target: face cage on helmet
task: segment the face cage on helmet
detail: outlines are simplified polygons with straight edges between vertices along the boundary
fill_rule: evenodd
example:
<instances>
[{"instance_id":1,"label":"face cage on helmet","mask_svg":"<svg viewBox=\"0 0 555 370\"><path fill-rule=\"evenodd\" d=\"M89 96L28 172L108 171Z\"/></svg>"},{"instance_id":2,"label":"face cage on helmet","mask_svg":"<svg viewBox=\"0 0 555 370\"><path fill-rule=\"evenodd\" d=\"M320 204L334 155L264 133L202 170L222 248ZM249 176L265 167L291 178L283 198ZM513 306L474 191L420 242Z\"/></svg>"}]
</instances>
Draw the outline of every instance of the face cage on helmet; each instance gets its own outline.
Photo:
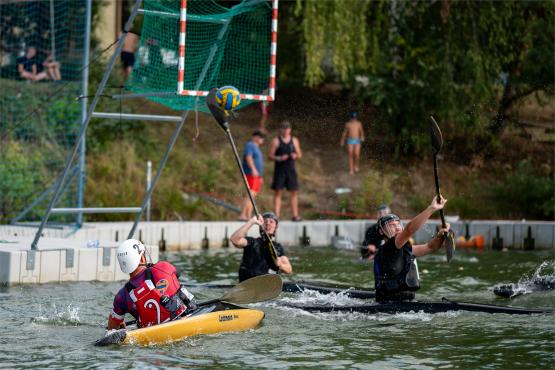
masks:
<instances>
[{"instance_id":1,"label":"face cage on helmet","mask_svg":"<svg viewBox=\"0 0 555 370\"><path fill-rule=\"evenodd\" d=\"M383 222L379 222L379 227L384 235L388 238L391 238L395 235L397 228L391 224L394 222L398 222L400 226L401 230L403 230L403 225L400 219L396 216L392 215L393 216Z\"/></svg>"}]
</instances>

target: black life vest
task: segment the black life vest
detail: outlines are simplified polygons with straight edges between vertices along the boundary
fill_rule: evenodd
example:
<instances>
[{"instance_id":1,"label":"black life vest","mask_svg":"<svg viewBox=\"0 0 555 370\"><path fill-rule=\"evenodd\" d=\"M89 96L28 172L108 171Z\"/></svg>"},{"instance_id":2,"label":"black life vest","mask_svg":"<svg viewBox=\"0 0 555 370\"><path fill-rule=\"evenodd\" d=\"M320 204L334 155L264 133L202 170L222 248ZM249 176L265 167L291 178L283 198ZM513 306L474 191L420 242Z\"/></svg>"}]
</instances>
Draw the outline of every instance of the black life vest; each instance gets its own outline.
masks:
<instances>
[{"instance_id":1,"label":"black life vest","mask_svg":"<svg viewBox=\"0 0 555 370\"><path fill-rule=\"evenodd\" d=\"M376 247L378 248L374 263L374 271L376 294L388 296L403 292L414 292L420 288L418 269L415 262L415 257L412 252L412 245L408 241L401 249L397 249L395 245L395 238L391 238L385 242L386 243Z\"/></svg>"},{"instance_id":2,"label":"black life vest","mask_svg":"<svg viewBox=\"0 0 555 370\"><path fill-rule=\"evenodd\" d=\"M250 278L271 273L270 269L278 273L280 269L276 266L271 257L268 248L268 241L261 237L257 238L247 237L247 245L243 250L243 254L239 270L239 281L241 282ZM273 241L274 246L278 257L286 254L283 247L280 243Z\"/></svg>"}]
</instances>

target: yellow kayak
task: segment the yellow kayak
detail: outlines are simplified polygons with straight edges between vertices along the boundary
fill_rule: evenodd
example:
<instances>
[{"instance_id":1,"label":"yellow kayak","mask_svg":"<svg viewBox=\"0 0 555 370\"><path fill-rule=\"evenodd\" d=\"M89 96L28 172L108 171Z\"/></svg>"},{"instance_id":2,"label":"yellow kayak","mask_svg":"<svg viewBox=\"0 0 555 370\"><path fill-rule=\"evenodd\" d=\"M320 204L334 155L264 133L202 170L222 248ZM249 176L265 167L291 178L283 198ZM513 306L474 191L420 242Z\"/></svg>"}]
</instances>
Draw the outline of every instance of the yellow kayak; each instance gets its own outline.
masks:
<instances>
[{"instance_id":1,"label":"yellow kayak","mask_svg":"<svg viewBox=\"0 0 555 370\"><path fill-rule=\"evenodd\" d=\"M98 340L95 345L100 346L114 344L131 344L146 345L167 343L180 340L192 336L225 332L241 331L256 328L265 316L263 311L238 306L225 302L217 302L210 305L202 306L196 311L188 317L182 319L153 326L131 330L122 329L110 332L104 337Z\"/></svg>"}]
</instances>

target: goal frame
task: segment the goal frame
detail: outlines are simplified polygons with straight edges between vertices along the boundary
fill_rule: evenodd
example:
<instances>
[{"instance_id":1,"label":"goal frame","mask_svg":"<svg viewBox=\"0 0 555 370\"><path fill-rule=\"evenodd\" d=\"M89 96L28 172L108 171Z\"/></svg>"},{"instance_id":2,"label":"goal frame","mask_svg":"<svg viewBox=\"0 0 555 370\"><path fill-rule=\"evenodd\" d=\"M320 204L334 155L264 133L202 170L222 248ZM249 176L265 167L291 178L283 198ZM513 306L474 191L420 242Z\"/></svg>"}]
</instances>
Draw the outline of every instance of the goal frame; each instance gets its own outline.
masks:
<instances>
[{"instance_id":1,"label":"goal frame","mask_svg":"<svg viewBox=\"0 0 555 370\"><path fill-rule=\"evenodd\" d=\"M278 4L280 0L267 0L272 2L271 37L270 54L269 85L266 90L269 94L255 94L247 92L245 93L241 92L240 96L243 100L266 101L275 101L276 75L277 43ZM198 90L184 90L185 64L186 33L187 23L187 0L181 0L180 5L179 45L178 67L177 84L177 95L184 96L207 96L210 91Z\"/></svg>"}]
</instances>

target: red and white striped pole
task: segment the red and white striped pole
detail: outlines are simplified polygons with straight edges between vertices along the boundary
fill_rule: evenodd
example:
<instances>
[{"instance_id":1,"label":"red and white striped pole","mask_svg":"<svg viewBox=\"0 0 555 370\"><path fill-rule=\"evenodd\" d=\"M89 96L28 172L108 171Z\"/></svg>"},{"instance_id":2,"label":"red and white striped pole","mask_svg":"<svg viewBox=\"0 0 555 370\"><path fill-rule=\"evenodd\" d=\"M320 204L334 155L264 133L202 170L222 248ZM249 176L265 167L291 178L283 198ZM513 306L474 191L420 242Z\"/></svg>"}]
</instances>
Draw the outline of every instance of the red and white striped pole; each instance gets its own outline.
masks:
<instances>
[{"instance_id":1,"label":"red and white striped pole","mask_svg":"<svg viewBox=\"0 0 555 370\"><path fill-rule=\"evenodd\" d=\"M178 89L177 93L182 95L184 84L184 77L185 55L186 29L187 0L181 0L180 9L180 22L179 45L179 49L178 72Z\"/></svg>"},{"instance_id":2,"label":"red and white striped pole","mask_svg":"<svg viewBox=\"0 0 555 370\"><path fill-rule=\"evenodd\" d=\"M269 91L268 95L256 94L241 94L241 99L263 101L271 101L275 100L276 74L277 44L278 0L272 0L271 40L270 57L269 86ZM184 90L184 79L185 57L186 34L187 0L181 0L180 11L179 55L178 62L178 95L197 96L207 96L209 91Z\"/></svg>"},{"instance_id":3,"label":"red and white striped pole","mask_svg":"<svg viewBox=\"0 0 555 370\"><path fill-rule=\"evenodd\" d=\"M277 35L278 13L278 0L272 0L272 10L271 33L271 46L270 69L269 101L275 100L276 74L277 45Z\"/></svg>"}]
</instances>

